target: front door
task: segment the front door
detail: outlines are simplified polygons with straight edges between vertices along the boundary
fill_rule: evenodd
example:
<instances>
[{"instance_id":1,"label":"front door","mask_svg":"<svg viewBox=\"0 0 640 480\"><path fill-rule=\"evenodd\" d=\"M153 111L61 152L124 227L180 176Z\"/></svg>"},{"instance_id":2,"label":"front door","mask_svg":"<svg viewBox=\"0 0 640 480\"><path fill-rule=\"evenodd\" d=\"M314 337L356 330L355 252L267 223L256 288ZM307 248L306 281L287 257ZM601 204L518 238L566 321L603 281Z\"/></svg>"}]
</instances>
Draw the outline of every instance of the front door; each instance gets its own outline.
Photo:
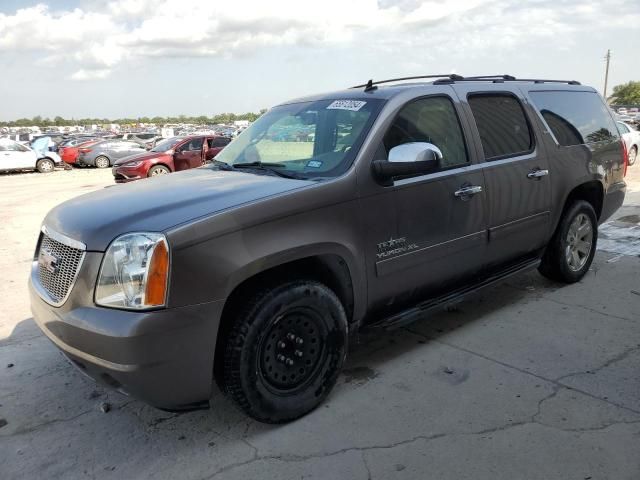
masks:
<instances>
[{"instance_id":1,"label":"front door","mask_svg":"<svg viewBox=\"0 0 640 480\"><path fill-rule=\"evenodd\" d=\"M433 145L443 154L438 170L426 175L398 180L387 186L373 184L369 178L358 179L359 183L368 183L360 197L360 208L365 234L370 306L375 309L397 309L407 302L436 295L461 284L481 269L486 246L485 189L483 173L472 161L471 151L465 139L468 128L459 118L457 100L450 96L451 88L443 85L441 95L422 97L408 102L401 108L388 128L373 159L388 159L389 151L396 146L413 142L425 142ZM371 173L361 170L364 176Z\"/></svg>"},{"instance_id":2,"label":"front door","mask_svg":"<svg viewBox=\"0 0 640 480\"><path fill-rule=\"evenodd\" d=\"M174 165L176 171L184 170L196 167L201 166L203 161L203 137L197 137L189 140L178 147L174 155Z\"/></svg>"},{"instance_id":3,"label":"front door","mask_svg":"<svg viewBox=\"0 0 640 480\"><path fill-rule=\"evenodd\" d=\"M31 169L35 167L36 163L36 154L28 148L16 142L9 140L0 139L0 170L25 169Z\"/></svg>"},{"instance_id":4,"label":"front door","mask_svg":"<svg viewBox=\"0 0 640 480\"><path fill-rule=\"evenodd\" d=\"M455 86L474 122L472 130L478 140L485 178L488 213L489 239L486 262L488 267L504 264L535 252L542 247L548 239L551 219L550 214L551 197L549 163L544 149L537 144L533 127L526 114L521 100L515 92L497 90L478 93L469 90L468 86Z\"/></svg>"}]
</instances>

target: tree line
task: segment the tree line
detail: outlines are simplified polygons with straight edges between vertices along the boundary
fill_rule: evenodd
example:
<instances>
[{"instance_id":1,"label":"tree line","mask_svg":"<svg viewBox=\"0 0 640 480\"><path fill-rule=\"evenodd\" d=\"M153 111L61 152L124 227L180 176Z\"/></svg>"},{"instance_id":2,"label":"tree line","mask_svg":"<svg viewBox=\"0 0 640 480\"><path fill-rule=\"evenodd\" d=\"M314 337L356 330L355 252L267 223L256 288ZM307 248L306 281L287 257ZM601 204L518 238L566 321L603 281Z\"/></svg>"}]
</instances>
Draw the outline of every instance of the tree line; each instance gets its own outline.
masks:
<instances>
[{"instance_id":1,"label":"tree line","mask_svg":"<svg viewBox=\"0 0 640 480\"><path fill-rule=\"evenodd\" d=\"M612 105L640 105L640 81L631 81L621 85L614 86L613 93L608 99Z\"/></svg>"},{"instance_id":2,"label":"tree line","mask_svg":"<svg viewBox=\"0 0 640 480\"><path fill-rule=\"evenodd\" d=\"M38 126L42 127L57 126L91 125L95 124L100 125L109 124L128 125L141 123L158 125L171 124L182 124L186 123L202 125L221 124L228 124L240 120L246 120L253 122L267 110L265 108L258 113L251 112L240 114L228 113L224 113L212 116L200 115L202 116L188 116L184 115L161 117L163 116L110 119L108 118L76 118L66 119L58 115L52 119L47 117L37 116L30 118L23 118L13 121L0 122L0 126L13 127L23 127Z\"/></svg>"}]
</instances>

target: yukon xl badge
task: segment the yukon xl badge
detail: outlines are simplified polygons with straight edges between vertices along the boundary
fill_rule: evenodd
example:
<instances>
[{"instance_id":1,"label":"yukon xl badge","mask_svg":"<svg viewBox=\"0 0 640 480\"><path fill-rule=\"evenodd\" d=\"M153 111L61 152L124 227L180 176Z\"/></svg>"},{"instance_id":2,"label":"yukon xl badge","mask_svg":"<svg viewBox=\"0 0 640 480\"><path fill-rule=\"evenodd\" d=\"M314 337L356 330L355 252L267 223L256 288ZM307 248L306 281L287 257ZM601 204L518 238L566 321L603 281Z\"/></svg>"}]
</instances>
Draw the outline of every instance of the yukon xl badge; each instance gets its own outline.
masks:
<instances>
[{"instance_id":1,"label":"yukon xl badge","mask_svg":"<svg viewBox=\"0 0 640 480\"><path fill-rule=\"evenodd\" d=\"M381 260L391 256L393 256L417 249L418 245L411 243L411 244L407 242L406 237L402 237L397 239L391 238L388 240L377 244L377 255L378 260Z\"/></svg>"},{"instance_id":2,"label":"yukon xl badge","mask_svg":"<svg viewBox=\"0 0 640 480\"><path fill-rule=\"evenodd\" d=\"M49 272L53 274L57 273L59 266L59 259L57 258L47 250L43 249L40 254L39 258L39 262L40 266L45 268Z\"/></svg>"}]
</instances>

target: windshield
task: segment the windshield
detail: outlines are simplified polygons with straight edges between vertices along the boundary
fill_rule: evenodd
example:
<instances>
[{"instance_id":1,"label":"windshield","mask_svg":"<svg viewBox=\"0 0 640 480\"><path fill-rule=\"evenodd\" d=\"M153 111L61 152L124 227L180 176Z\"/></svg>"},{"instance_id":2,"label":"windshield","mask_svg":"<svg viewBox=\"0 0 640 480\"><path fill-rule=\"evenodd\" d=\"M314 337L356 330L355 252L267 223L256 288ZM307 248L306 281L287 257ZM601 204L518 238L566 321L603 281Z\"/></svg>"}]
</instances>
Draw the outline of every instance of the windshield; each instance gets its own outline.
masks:
<instances>
[{"instance_id":1,"label":"windshield","mask_svg":"<svg viewBox=\"0 0 640 480\"><path fill-rule=\"evenodd\" d=\"M175 137L173 137L158 143L155 147L150 150L153 152L164 152L171 149L172 148L179 142L185 138Z\"/></svg>"},{"instance_id":2,"label":"windshield","mask_svg":"<svg viewBox=\"0 0 640 480\"><path fill-rule=\"evenodd\" d=\"M257 162L282 164L278 168L278 172L288 172L304 177L335 177L345 172L351 165L366 135L384 101L377 99L358 100L332 99L286 105L275 107L257 120L216 156L216 160L232 165Z\"/></svg>"}]
</instances>

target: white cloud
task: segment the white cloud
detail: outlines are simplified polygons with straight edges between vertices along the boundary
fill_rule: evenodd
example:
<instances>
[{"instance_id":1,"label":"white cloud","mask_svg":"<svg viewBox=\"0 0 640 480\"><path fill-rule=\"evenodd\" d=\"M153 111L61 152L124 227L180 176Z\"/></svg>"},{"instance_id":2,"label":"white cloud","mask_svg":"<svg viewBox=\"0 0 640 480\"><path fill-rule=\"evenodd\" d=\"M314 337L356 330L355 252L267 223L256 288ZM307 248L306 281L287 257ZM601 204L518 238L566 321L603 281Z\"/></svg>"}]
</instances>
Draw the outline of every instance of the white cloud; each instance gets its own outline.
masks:
<instances>
[{"instance_id":1,"label":"white cloud","mask_svg":"<svg viewBox=\"0 0 640 480\"><path fill-rule=\"evenodd\" d=\"M640 23L640 10L637 3L620 0L599 3L580 0L539 0L523 3L516 0L485 1L473 0L418 1L414 0L325 0L313 3L299 0L236 0L232 2L217 0L113 0L105 3L88 0L79 8L69 11L54 11L44 4L18 10L12 14L0 14L0 52L34 51L53 63L68 62L73 72L70 78L77 80L101 79L109 75L112 70L133 60L146 57L226 56L258 54L269 47L294 45L310 48L366 44L382 51L412 52L423 51L426 53L447 49L460 57L493 48L497 53L520 46L534 39L557 38L561 47L571 42L568 33L579 29L612 28L624 21L627 25Z\"/></svg>"},{"instance_id":2,"label":"white cloud","mask_svg":"<svg viewBox=\"0 0 640 480\"><path fill-rule=\"evenodd\" d=\"M111 71L108 69L80 69L71 75L69 78L73 80L85 81L86 80L102 79L107 77Z\"/></svg>"}]
</instances>

